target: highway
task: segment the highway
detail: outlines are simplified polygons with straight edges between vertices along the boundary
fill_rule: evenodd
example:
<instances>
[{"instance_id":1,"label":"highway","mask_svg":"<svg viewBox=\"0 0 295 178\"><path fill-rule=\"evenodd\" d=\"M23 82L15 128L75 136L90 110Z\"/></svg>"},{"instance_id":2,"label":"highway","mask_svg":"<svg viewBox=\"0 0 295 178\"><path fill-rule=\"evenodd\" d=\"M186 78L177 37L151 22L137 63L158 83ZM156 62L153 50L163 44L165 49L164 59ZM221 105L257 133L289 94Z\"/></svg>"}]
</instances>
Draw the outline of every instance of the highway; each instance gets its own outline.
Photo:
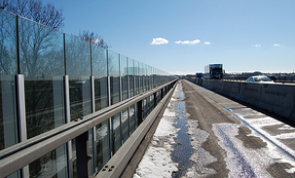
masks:
<instances>
[{"instance_id":1,"label":"highway","mask_svg":"<svg viewBox=\"0 0 295 178\"><path fill-rule=\"evenodd\" d=\"M293 124L286 120L271 115L232 100L185 80L179 81L185 98L180 98L178 108L182 107L180 102L184 102L184 111L185 119L181 119L178 114L174 122L174 126L179 125L181 121L187 123L180 129L185 129L185 133L189 138L190 145L186 144L183 134L179 131L174 139L176 144L172 144L174 150L171 154L171 158L178 166L178 171L171 172L171 177L295 177L295 129ZM136 177L148 177L138 173ZM151 143L149 147L153 146Z\"/></svg>"}]
</instances>

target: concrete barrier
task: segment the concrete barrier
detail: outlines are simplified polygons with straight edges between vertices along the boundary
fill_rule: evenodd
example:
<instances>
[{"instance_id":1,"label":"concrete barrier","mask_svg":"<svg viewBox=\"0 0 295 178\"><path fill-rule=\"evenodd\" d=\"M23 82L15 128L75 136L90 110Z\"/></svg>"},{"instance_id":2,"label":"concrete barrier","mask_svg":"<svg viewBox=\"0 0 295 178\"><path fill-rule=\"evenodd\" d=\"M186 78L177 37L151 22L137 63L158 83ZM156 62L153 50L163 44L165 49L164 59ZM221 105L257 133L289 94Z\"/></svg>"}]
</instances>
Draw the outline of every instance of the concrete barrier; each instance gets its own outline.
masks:
<instances>
[{"instance_id":1,"label":"concrete barrier","mask_svg":"<svg viewBox=\"0 0 295 178\"><path fill-rule=\"evenodd\" d=\"M212 88L212 90L216 92L217 90L217 85L218 85L217 81L213 81L213 79L210 84L211 84Z\"/></svg>"},{"instance_id":2,"label":"concrete barrier","mask_svg":"<svg viewBox=\"0 0 295 178\"><path fill-rule=\"evenodd\" d=\"M221 92L223 95L230 96L230 95L232 88L233 82L225 82L227 81L223 82L223 85L222 92Z\"/></svg>"},{"instance_id":3,"label":"concrete barrier","mask_svg":"<svg viewBox=\"0 0 295 178\"><path fill-rule=\"evenodd\" d=\"M203 80L203 86L209 89L222 94L236 99L268 111L274 113L278 115L286 118L290 120L295 121L295 85L268 84L260 84L241 82L218 81L216 80Z\"/></svg>"},{"instance_id":4,"label":"concrete barrier","mask_svg":"<svg viewBox=\"0 0 295 178\"><path fill-rule=\"evenodd\" d=\"M230 97L238 99L239 98L241 98L240 89L240 87L241 83L237 82L232 82L231 91L229 95Z\"/></svg>"},{"instance_id":5,"label":"concrete barrier","mask_svg":"<svg viewBox=\"0 0 295 178\"><path fill-rule=\"evenodd\" d=\"M212 90L213 89L212 85L213 81L209 80L203 80L203 85L201 86L205 86L204 87L209 89Z\"/></svg>"},{"instance_id":6,"label":"concrete barrier","mask_svg":"<svg viewBox=\"0 0 295 178\"><path fill-rule=\"evenodd\" d=\"M259 104L258 107L269 111L284 117L289 118L291 114L294 109L294 103L295 97L294 95L295 91L295 87L290 85L269 84L263 84L261 88L261 99Z\"/></svg>"},{"instance_id":7,"label":"concrete barrier","mask_svg":"<svg viewBox=\"0 0 295 178\"><path fill-rule=\"evenodd\" d=\"M223 89L224 82L219 80L215 82L216 84L215 88L216 86L216 92L218 93L222 93Z\"/></svg>"},{"instance_id":8,"label":"concrete barrier","mask_svg":"<svg viewBox=\"0 0 295 178\"><path fill-rule=\"evenodd\" d=\"M248 103L255 106L259 106L258 105L261 99L261 91L262 85L260 84L248 83L244 82L246 83L241 83L240 88L240 97L239 99L244 102Z\"/></svg>"}]
</instances>

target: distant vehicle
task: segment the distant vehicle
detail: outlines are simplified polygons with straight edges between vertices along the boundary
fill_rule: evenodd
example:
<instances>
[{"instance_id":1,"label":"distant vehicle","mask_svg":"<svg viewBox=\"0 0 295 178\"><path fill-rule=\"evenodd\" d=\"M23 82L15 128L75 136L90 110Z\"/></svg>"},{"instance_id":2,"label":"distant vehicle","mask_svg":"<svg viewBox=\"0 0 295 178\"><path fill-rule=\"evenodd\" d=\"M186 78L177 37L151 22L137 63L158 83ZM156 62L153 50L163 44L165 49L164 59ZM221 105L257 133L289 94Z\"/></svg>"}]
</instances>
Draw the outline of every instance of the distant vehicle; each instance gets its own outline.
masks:
<instances>
[{"instance_id":1,"label":"distant vehicle","mask_svg":"<svg viewBox=\"0 0 295 178\"><path fill-rule=\"evenodd\" d=\"M222 79L223 77L223 65L221 64L210 64L206 66L205 67L204 78L209 79Z\"/></svg>"},{"instance_id":2,"label":"distant vehicle","mask_svg":"<svg viewBox=\"0 0 295 178\"><path fill-rule=\"evenodd\" d=\"M196 73L196 75L197 79L201 79L203 76L203 74L201 73Z\"/></svg>"},{"instance_id":3,"label":"distant vehicle","mask_svg":"<svg viewBox=\"0 0 295 178\"><path fill-rule=\"evenodd\" d=\"M258 75L260 76L252 76L246 79L246 82L259 83L274 83L273 79L272 81L268 76L262 75Z\"/></svg>"},{"instance_id":4,"label":"distant vehicle","mask_svg":"<svg viewBox=\"0 0 295 178\"><path fill-rule=\"evenodd\" d=\"M275 82L277 80L275 76L268 76L269 78Z\"/></svg>"}]
</instances>

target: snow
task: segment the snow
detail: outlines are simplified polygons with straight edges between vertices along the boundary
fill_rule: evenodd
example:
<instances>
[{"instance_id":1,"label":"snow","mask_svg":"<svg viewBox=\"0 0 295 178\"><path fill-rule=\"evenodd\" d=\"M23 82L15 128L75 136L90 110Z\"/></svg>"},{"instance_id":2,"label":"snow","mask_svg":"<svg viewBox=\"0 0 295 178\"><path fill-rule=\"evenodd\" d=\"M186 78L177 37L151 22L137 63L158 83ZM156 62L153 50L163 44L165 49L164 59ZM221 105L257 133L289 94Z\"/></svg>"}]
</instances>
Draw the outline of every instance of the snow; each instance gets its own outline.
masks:
<instances>
[{"instance_id":1,"label":"snow","mask_svg":"<svg viewBox=\"0 0 295 178\"><path fill-rule=\"evenodd\" d=\"M242 121L242 124L214 124L212 128L215 134L219 139L219 144L226 152L227 157L226 158L227 167L230 171L229 173L229 177L235 177L237 174L240 177L271 177L266 169L272 164L277 163L288 163L295 167L294 160L294 152L289 148L285 145L277 140L278 138L283 139L290 138L294 138L294 133L290 133L273 136L263 130L263 127L268 126L281 125L281 122L276 120L269 117L262 118L258 119L245 119L242 114L237 114L240 121ZM253 136L258 137L268 144L265 148L255 149L249 149L245 148L242 141L236 138L238 134L238 129L242 126L248 126L253 132L247 136ZM292 169L284 169L289 173L294 173L295 169L291 168ZM287 125L281 128L283 128L287 130L291 130Z\"/></svg>"},{"instance_id":2,"label":"snow","mask_svg":"<svg viewBox=\"0 0 295 178\"><path fill-rule=\"evenodd\" d=\"M295 167L294 159L295 153L278 139L284 139L295 138L295 133L286 133L274 136L263 130L263 127L268 126L283 125L278 130L293 130L295 129L269 117L264 117L260 112L254 112L246 108L244 109L250 111L246 113L236 114L237 118L241 121L241 124L225 123L217 123L212 125L212 130L218 139L218 143L225 152L225 159L227 167L229 171L228 177L272 177L266 169L272 164L277 163L288 163ZM181 85L178 84L171 100L167 107L149 146L133 177L135 178L172 177L172 173L178 171L178 164L172 161L171 154L173 151L174 139L177 135L178 130L173 126L177 115L177 103L180 99L181 89ZM186 171L185 177L187 178L211 176L217 172L214 169L205 167L217 161L217 159L207 151L200 146L207 141L210 134L198 128L198 120L187 119L187 126L188 130L186 133L190 135L191 145L194 150L194 152L190 158L190 161L194 162L193 166ZM263 142L267 142L267 146L259 149L250 149L245 147L243 142L236 137L239 133L240 126L248 126L253 132L247 136L253 136L261 138ZM245 119L250 115L261 115L263 118L253 119ZM295 173L295 168L285 169L290 173ZM187 112L187 118L189 114Z\"/></svg>"},{"instance_id":3,"label":"snow","mask_svg":"<svg viewBox=\"0 0 295 178\"><path fill-rule=\"evenodd\" d=\"M178 171L178 164L172 161L171 154L173 151L173 146L175 143L174 139L177 135L178 130L173 125L177 115L176 110L177 103L177 98L179 98L181 89L179 84L178 84L168 105L158 126L156 131L148 148L146 152L137 168L133 178L144 178L167 177L172 177L172 173L175 171Z\"/></svg>"},{"instance_id":4,"label":"snow","mask_svg":"<svg viewBox=\"0 0 295 178\"><path fill-rule=\"evenodd\" d=\"M271 177L271 175L265 170L272 161L272 158L267 155L263 150L257 149L248 149L244 147L243 142L235 137L238 135L239 127L242 125L234 124L223 123L221 124L213 124L212 130L213 130L215 135L217 136L219 140L218 144L225 150L227 155L225 159L227 166L229 170L229 177Z\"/></svg>"},{"instance_id":5,"label":"snow","mask_svg":"<svg viewBox=\"0 0 295 178\"><path fill-rule=\"evenodd\" d=\"M212 169L205 167L207 165L213 163L217 161L218 160L207 151L201 147L202 144L207 141L208 137L209 137L209 133L197 128L198 126L198 122L199 121L195 120L188 119L187 128L188 126L188 134L191 135L191 145L194 150L194 154L190 157L190 160L194 162L197 166L193 166L193 167L188 169L186 176L187 178L194 177L200 177L209 176L210 174L214 174L217 172L213 169Z\"/></svg>"}]
</instances>

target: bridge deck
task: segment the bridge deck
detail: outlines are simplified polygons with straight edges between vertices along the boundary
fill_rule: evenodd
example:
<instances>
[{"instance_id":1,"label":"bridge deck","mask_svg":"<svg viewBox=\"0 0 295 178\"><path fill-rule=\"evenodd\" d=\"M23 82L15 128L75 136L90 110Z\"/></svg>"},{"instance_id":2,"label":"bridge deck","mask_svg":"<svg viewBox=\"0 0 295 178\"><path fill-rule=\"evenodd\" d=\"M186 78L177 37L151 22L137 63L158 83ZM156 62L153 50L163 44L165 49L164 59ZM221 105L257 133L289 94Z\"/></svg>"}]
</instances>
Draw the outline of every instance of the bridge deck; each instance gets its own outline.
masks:
<instances>
[{"instance_id":1,"label":"bridge deck","mask_svg":"<svg viewBox=\"0 0 295 178\"><path fill-rule=\"evenodd\" d=\"M134 177L143 177L165 175L168 173L174 177L239 177L295 177L295 128L282 119L266 114L242 104L229 99L187 81L183 80L179 83L180 92L175 92L173 97L170 102L168 109L175 112L174 120L170 123L177 130L177 134L171 133L165 133L168 135L159 135L158 130L163 130L162 124L170 124L162 120L171 121L171 117L163 117L144 157L136 170ZM165 156L165 154L161 157L156 153L164 147L170 156ZM161 162L161 165L157 165L158 160L167 160ZM173 138L175 142L171 142L170 138ZM175 164L177 169L172 169ZM185 97L182 99L182 91ZM171 132L176 132L172 128ZM183 105L184 110L181 109Z\"/></svg>"}]
</instances>

